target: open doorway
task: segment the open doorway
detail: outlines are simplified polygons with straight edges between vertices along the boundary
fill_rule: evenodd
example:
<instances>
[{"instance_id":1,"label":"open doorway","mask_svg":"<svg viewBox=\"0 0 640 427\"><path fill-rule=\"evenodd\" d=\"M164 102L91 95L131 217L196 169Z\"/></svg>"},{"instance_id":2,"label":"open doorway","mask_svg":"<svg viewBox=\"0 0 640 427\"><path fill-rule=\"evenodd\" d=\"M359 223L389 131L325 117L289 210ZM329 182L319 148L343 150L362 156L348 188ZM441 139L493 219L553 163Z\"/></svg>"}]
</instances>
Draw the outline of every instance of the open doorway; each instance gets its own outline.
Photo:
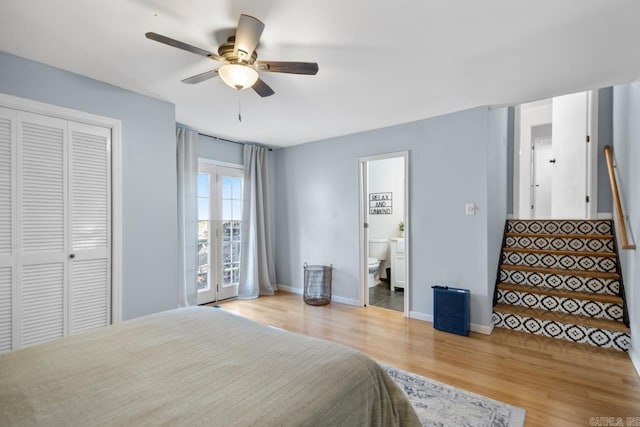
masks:
<instances>
[{"instance_id":1,"label":"open doorway","mask_svg":"<svg viewBox=\"0 0 640 427\"><path fill-rule=\"evenodd\" d=\"M409 284L408 275L408 200L408 152L402 152L364 158L359 160L360 180L360 222L361 272L360 301L363 306L372 305L387 309L408 313Z\"/></svg>"},{"instance_id":2,"label":"open doorway","mask_svg":"<svg viewBox=\"0 0 640 427\"><path fill-rule=\"evenodd\" d=\"M531 158L532 164L531 171L532 175L531 188L531 218L542 219L550 219L552 216L552 200L551 196L552 188L552 166L556 160L553 158L552 135L551 123L532 127L531 134L532 154Z\"/></svg>"},{"instance_id":3,"label":"open doorway","mask_svg":"<svg viewBox=\"0 0 640 427\"><path fill-rule=\"evenodd\" d=\"M597 91L586 91L519 105L516 109L515 119L514 180L514 217L520 219L588 219L597 217L596 189L597 165Z\"/></svg>"}]
</instances>

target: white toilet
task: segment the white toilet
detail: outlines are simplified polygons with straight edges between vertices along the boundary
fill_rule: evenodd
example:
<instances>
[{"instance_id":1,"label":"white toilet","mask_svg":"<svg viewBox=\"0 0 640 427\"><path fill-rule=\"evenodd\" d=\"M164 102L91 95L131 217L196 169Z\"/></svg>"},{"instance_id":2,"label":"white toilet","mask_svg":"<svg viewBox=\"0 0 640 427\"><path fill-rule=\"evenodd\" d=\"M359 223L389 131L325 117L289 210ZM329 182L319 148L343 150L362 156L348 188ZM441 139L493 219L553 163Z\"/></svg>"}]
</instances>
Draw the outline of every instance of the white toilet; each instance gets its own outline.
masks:
<instances>
[{"instance_id":1,"label":"white toilet","mask_svg":"<svg viewBox=\"0 0 640 427\"><path fill-rule=\"evenodd\" d=\"M376 276L378 273L380 266L385 260L387 255L388 243L388 239L369 239L368 273L369 273L368 282L368 287L370 288L376 286Z\"/></svg>"}]
</instances>

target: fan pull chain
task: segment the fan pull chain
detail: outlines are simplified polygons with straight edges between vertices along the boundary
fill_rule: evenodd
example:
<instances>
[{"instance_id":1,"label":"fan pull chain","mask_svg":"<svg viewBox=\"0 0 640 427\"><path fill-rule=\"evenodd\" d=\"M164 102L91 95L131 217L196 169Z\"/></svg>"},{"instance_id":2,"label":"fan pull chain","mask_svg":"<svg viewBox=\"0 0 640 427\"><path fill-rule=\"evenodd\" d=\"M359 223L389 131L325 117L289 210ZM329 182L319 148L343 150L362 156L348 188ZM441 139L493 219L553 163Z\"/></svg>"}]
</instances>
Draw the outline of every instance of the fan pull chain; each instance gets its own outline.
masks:
<instances>
[{"instance_id":1,"label":"fan pull chain","mask_svg":"<svg viewBox=\"0 0 640 427\"><path fill-rule=\"evenodd\" d=\"M241 111L241 90L239 89L237 90L238 94L238 118L239 122L242 122Z\"/></svg>"}]
</instances>

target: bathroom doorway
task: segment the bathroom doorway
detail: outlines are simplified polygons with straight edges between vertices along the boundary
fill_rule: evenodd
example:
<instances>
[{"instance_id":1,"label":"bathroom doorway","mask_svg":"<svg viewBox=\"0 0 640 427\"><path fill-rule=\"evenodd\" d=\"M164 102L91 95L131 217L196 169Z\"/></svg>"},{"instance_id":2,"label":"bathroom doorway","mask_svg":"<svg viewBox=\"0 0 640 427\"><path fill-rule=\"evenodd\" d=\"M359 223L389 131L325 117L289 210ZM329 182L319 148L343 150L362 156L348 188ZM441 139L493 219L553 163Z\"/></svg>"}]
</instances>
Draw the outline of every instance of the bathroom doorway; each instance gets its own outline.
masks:
<instances>
[{"instance_id":1,"label":"bathroom doorway","mask_svg":"<svg viewBox=\"0 0 640 427\"><path fill-rule=\"evenodd\" d=\"M359 159L360 195L360 293L360 303L364 306L371 305L402 312L407 316L409 303L409 268L408 243L409 235L408 212L408 152L398 152L363 158Z\"/></svg>"}]
</instances>

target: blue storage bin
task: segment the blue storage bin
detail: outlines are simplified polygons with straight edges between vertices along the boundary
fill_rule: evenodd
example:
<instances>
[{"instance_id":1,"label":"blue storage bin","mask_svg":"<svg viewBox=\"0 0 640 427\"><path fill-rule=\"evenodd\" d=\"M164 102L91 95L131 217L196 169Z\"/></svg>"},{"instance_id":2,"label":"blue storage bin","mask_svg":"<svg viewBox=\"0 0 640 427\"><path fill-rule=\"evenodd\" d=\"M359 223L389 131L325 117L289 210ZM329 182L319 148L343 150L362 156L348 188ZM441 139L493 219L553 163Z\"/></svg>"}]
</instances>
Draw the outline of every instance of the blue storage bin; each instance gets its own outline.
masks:
<instances>
[{"instance_id":1,"label":"blue storage bin","mask_svg":"<svg viewBox=\"0 0 640 427\"><path fill-rule=\"evenodd\" d=\"M470 291L465 289L461 289L442 286L433 286L434 292L434 319L433 324L436 329L461 335L468 335L470 327Z\"/></svg>"}]
</instances>

